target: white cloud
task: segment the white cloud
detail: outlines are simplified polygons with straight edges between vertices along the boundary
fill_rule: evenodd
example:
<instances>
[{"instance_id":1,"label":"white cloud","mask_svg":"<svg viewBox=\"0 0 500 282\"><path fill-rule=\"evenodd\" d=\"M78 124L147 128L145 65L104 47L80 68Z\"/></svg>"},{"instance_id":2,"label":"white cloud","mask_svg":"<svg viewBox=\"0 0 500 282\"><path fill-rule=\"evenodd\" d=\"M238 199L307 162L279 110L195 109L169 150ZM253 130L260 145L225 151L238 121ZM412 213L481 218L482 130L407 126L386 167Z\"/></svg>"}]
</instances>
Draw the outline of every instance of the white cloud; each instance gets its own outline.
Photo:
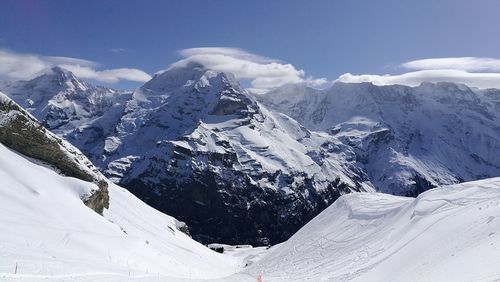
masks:
<instances>
[{"instance_id":1,"label":"white cloud","mask_svg":"<svg viewBox=\"0 0 500 282\"><path fill-rule=\"evenodd\" d=\"M95 62L82 59L66 57L62 57L44 56L32 54L20 54L4 50L0 50L0 77L8 79L30 79L43 73L48 69L54 66L60 66L72 72L77 76L81 78L95 80L100 82L115 83L124 80L142 82L152 79L150 75L138 69L125 68L102 70L96 70L99 64Z\"/></svg>"},{"instance_id":2,"label":"white cloud","mask_svg":"<svg viewBox=\"0 0 500 282\"><path fill-rule=\"evenodd\" d=\"M317 88L328 82L325 78L316 79L312 78L306 78L303 70L297 69L291 64L284 63L278 60L271 59L250 53L244 50L236 48L218 47L208 47L204 48L193 48L181 50L180 54L186 58L173 64L172 67L180 66L184 66L191 62L196 62L201 64L208 68L220 71L233 73L238 78L251 80L251 89L255 92L261 92L290 83L306 83Z\"/></svg>"},{"instance_id":3,"label":"white cloud","mask_svg":"<svg viewBox=\"0 0 500 282\"><path fill-rule=\"evenodd\" d=\"M258 55L250 53L244 50L239 48L225 47L201 47L197 48L190 48L179 51L180 54L185 57L189 57L197 55L225 55L246 60L256 62L265 63L274 62L278 62L278 60L268 58Z\"/></svg>"},{"instance_id":4,"label":"white cloud","mask_svg":"<svg viewBox=\"0 0 500 282\"><path fill-rule=\"evenodd\" d=\"M376 85L387 85L398 84L412 86L416 86L423 82L452 82L465 84L472 87L485 88L500 88L500 60L489 58L465 57L459 57L455 58L437 58L417 60L404 63L400 66L414 71L396 75L377 75L369 74L355 75L348 73L342 75L335 81L356 83L359 82L370 82Z\"/></svg>"},{"instance_id":5,"label":"white cloud","mask_svg":"<svg viewBox=\"0 0 500 282\"><path fill-rule=\"evenodd\" d=\"M99 81L109 83L116 83L122 80L134 81L139 82L143 82L147 81L151 79L150 75L142 71L137 69L125 68L113 69L98 71L92 68L78 65L72 65L62 64L60 66L74 73L77 77Z\"/></svg>"},{"instance_id":6,"label":"white cloud","mask_svg":"<svg viewBox=\"0 0 500 282\"><path fill-rule=\"evenodd\" d=\"M449 58L435 58L418 60L407 62L402 64L402 66L408 69L417 70L428 70L449 69L469 71L500 71L500 60L492 58L470 57L451 57Z\"/></svg>"}]
</instances>

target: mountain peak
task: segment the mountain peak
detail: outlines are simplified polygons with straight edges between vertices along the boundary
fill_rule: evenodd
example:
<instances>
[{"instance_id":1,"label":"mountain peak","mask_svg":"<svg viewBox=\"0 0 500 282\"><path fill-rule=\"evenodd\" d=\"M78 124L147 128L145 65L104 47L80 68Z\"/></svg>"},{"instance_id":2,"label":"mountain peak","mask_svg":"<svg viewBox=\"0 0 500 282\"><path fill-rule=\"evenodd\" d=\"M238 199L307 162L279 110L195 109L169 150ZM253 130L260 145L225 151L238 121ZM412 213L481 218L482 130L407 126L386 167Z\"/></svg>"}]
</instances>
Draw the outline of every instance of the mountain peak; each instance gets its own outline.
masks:
<instances>
[{"instance_id":1,"label":"mountain peak","mask_svg":"<svg viewBox=\"0 0 500 282\"><path fill-rule=\"evenodd\" d=\"M86 82L82 81L78 78L70 71L63 68L59 66L54 66L43 74L29 81L28 83L37 87L37 88L50 89L55 89L68 88L85 91L89 86Z\"/></svg>"},{"instance_id":2,"label":"mountain peak","mask_svg":"<svg viewBox=\"0 0 500 282\"><path fill-rule=\"evenodd\" d=\"M60 81L80 81L72 72L59 66L54 66L48 71L44 74L41 76L49 77L53 79L56 79Z\"/></svg>"},{"instance_id":3,"label":"mountain peak","mask_svg":"<svg viewBox=\"0 0 500 282\"><path fill-rule=\"evenodd\" d=\"M166 93L174 89L186 86L204 87L222 83L227 83L236 89L241 89L239 83L233 74L219 71L208 68L197 62L192 61L188 62L184 62L175 64L165 71L158 73L141 88L160 94Z\"/></svg>"},{"instance_id":4,"label":"mountain peak","mask_svg":"<svg viewBox=\"0 0 500 282\"><path fill-rule=\"evenodd\" d=\"M53 73L57 75L63 75L70 76L74 76L72 72L63 68L59 66L54 66L49 70Z\"/></svg>"}]
</instances>

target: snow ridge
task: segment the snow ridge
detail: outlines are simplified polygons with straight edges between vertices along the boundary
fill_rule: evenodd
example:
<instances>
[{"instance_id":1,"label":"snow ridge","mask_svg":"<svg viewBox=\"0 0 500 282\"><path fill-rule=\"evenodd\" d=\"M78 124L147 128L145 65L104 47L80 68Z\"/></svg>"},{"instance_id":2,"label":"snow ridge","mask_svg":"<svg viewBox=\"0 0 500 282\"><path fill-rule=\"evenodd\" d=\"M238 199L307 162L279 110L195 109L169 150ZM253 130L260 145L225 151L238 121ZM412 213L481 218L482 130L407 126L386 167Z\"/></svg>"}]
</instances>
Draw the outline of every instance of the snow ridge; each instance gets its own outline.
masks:
<instances>
[{"instance_id":1,"label":"snow ridge","mask_svg":"<svg viewBox=\"0 0 500 282\"><path fill-rule=\"evenodd\" d=\"M497 266L500 262L500 235L498 231L500 227L500 178L490 179L436 188L423 193L416 198L407 198L378 193L354 193L343 196L284 243L270 249L270 253L243 272L253 276L261 274L266 281L466 281L494 281L500 278L500 273ZM241 281L255 281L242 273L232 278Z\"/></svg>"}]
</instances>

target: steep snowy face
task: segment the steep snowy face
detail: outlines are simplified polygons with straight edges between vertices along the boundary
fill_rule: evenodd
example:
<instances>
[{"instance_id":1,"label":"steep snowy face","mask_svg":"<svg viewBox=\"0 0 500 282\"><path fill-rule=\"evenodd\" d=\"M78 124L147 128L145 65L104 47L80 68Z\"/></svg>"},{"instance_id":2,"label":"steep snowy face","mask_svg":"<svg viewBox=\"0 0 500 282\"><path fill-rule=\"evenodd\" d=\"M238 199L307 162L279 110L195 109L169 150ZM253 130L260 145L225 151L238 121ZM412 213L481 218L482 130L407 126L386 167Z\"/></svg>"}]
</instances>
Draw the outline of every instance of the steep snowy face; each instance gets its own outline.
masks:
<instances>
[{"instance_id":1,"label":"steep snowy face","mask_svg":"<svg viewBox=\"0 0 500 282\"><path fill-rule=\"evenodd\" d=\"M94 148L102 148L105 137L110 134L109 130L113 130L117 120L122 114L126 101L131 97L131 93L121 92L107 88L94 86L79 79L71 72L59 67L53 67L44 74L29 81L21 81L0 85L0 90L6 94L35 117L46 127L56 134L68 140L79 148L86 152L92 151L92 156L102 155L102 152ZM96 161L101 158L91 160Z\"/></svg>"},{"instance_id":2,"label":"steep snowy face","mask_svg":"<svg viewBox=\"0 0 500 282\"><path fill-rule=\"evenodd\" d=\"M417 87L394 86L376 86L367 83L355 84L336 83L330 89L319 91L303 87L289 87L280 89L256 98L270 108L282 112L297 120L310 130L325 132L341 141L355 151L359 168L366 172L371 182L379 191L399 195L414 195L435 186L479 179L500 175L500 117L498 113L500 98L500 90L478 90L450 83L425 83Z\"/></svg>"},{"instance_id":3,"label":"steep snowy face","mask_svg":"<svg viewBox=\"0 0 500 282\"><path fill-rule=\"evenodd\" d=\"M0 225L3 229L0 233L1 250L0 263L0 280L6 281L98 281L174 281L185 279L208 279L226 276L233 273L242 267L240 261L215 252L196 242L181 231L181 222L150 207L126 190L109 182L109 207L101 216L84 206L80 199L97 188L95 184L71 177L62 176L50 168L24 156L0 144Z\"/></svg>"},{"instance_id":4,"label":"steep snowy face","mask_svg":"<svg viewBox=\"0 0 500 282\"><path fill-rule=\"evenodd\" d=\"M205 242L268 244L284 240L344 192L372 189L365 181L367 177L354 166L353 152L329 135L312 133L293 120L281 114L274 114L266 110L245 92L231 74L213 71L196 64L191 64L184 67L176 67L159 74L133 93L132 99L127 102L123 115L116 126L114 134L105 140L105 158L100 164L103 171L114 181L123 185L151 205L178 218L187 222L194 237Z\"/></svg>"},{"instance_id":5,"label":"steep snowy face","mask_svg":"<svg viewBox=\"0 0 500 282\"><path fill-rule=\"evenodd\" d=\"M500 279L500 270L497 266L500 262L500 177L442 187L423 192L416 198L401 197L378 193L355 193L344 195L285 242L270 249L270 253L258 262L252 265L241 274L223 281L255 281L254 277L261 274L264 281L462 281L494 281Z\"/></svg>"}]
</instances>

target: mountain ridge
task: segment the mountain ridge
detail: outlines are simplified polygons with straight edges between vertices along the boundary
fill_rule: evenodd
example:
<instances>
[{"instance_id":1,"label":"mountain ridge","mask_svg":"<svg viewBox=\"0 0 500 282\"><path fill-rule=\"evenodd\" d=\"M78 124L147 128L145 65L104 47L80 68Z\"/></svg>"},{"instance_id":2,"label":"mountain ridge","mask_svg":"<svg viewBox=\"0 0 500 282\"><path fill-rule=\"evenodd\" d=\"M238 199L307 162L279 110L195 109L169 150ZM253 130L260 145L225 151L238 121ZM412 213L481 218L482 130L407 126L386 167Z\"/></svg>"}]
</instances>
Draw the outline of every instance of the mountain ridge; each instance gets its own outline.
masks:
<instances>
[{"instance_id":1,"label":"mountain ridge","mask_svg":"<svg viewBox=\"0 0 500 282\"><path fill-rule=\"evenodd\" d=\"M500 129L497 125L500 119L496 111L499 105L500 90L491 89L487 90L472 89L464 85L444 83L424 83L416 87L410 87L398 85L388 86L376 86L370 83L353 84L337 83L327 90L314 90L306 87L278 89L268 94L256 96L262 103L272 109L289 115L311 130L325 132L352 146L359 159L360 166L364 167L374 185L379 191L400 195L415 195L429 188L441 185L497 176L500 172L500 160L496 157L500 151ZM454 128L449 124L458 124Z\"/></svg>"}]
</instances>

